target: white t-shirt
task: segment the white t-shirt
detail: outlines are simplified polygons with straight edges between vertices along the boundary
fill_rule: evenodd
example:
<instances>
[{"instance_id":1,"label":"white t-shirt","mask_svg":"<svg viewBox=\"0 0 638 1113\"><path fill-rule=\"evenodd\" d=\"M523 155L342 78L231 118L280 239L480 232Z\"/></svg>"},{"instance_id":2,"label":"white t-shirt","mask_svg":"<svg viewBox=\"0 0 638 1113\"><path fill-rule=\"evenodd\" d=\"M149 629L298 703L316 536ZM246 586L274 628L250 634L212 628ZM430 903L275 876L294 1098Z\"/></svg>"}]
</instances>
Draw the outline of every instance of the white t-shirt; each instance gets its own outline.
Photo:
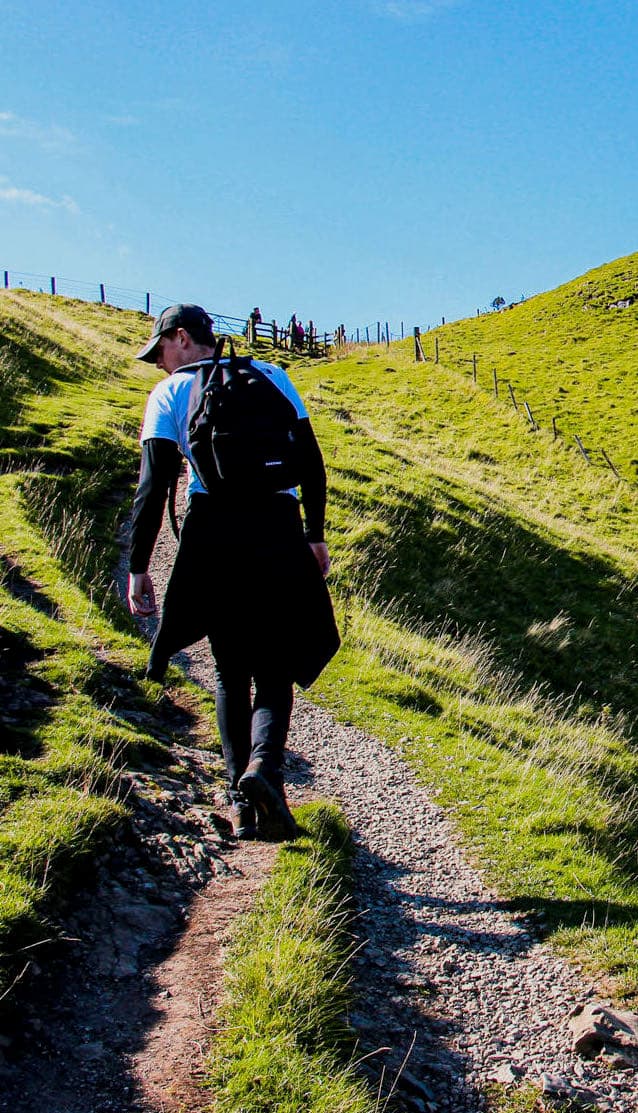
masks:
<instances>
[{"instance_id":1,"label":"white t-shirt","mask_svg":"<svg viewBox=\"0 0 638 1113\"><path fill-rule=\"evenodd\" d=\"M194 470L188 447L187 424L189 397L197 365L189 370L177 370L156 384L148 398L140 439L141 443L152 438L167 439L177 444L188 465L188 497L195 493L206 493ZM254 360L253 365L268 376L274 384L294 405L299 418L307 418L308 414L302 399L284 370L276 365Z\"/></svg>"}]
</instances>

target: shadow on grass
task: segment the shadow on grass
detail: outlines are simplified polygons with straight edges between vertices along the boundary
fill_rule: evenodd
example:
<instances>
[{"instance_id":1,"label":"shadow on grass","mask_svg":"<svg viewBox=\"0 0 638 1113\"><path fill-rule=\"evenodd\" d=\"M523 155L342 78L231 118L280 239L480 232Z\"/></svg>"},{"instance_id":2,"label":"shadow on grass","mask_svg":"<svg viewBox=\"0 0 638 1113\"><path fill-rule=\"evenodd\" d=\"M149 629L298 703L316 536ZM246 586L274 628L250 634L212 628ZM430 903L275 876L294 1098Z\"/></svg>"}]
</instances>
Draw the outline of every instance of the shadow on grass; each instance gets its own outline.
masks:
<instances>
[{"instance_id":1,"label":"shadow on grass","mask_svg":"<svg viewBox=\"0 0 638 1113\"><path fill-rule=\"evenodd\" d=\"M108 709L110 715L138 732L139 736L135 743L127 745L125 756L127 764L149 761L155 765L163 765L170 756L169 746L192 736L197 725L197 714L172 699L168 691L164 690L158 703L151 703L139 678L113 662L102 661L97 663L84 685L84 689L96 703Z\"/></svg>"},{"instance_id":2,"label":"shadow on grass","mask_svg":"<svg viewBox=\"0 0 638 1113\"><path fill-rule=\"evenodd\" d=\"M40 585L24 576L18 564L13 560L4 554L0 553L0 582L9 592L15 598L32 606L41 613L55 619L58 615L58 605L42 590Z\"/></svg>"},{"instance_id":3,"label":"shadow on grass","mask_svg":"<svg viewBox=\"0 0 638 1113\"><path fill-rule=\"evenodd\" d=\"M45 336L39 336L32 322L24 337L3 335L0 352L9 357L25 380L30 390L39 393L47 393L56 388L57 384L77 381L86 378L95 378L96 370L95 362L77 347L66 346L63 342L63 333L61 328L55 340ZM41 344L45 354L34 349L34 343Z\"/></svg>"},{"instance_id":4,"label":"shadow on grass","mask_svg":"<svg viewBox=\"0 0 638 1113\"><path fill-rule=\"evenodd\" d=\"M43 659L44 653L32 643L26 634L17 634L0 626L0 753L15 755L30 760L41 755L42 745L35 737L36 730L48 713L56 698L55 690L45 681L28 673L28 664Z\"/></svg>"},{"instance_id":5,"label":"shadow on grass","mask_svg":"<svg viewBox=\"0 0 638 1113\"><path fill-rule=\"evenodd\" d=\"M638 711L638 660L635 651L638 588L610 563L582 551L570 551L477 497L471 502L451 483L440 479L426 495L415 497L392 516L393 541L373 535L364 542L357 579L364 590L374 583L373 601L382 604L393 601L408 621L456 628L459 635L488 637L500 665L515 669L527 687L543 679L555 694L588 703L591 712L624 713L633 718Z\"/></svg>"},{"instance_id":6,"label":"shadow on grass","mask_svg":"<svg viewBox=\"0 0 638 1113\"><path fill-rule=\"evenodd\" d=\"M593 928L630 926L634 928L638 922L638 905L624 904L608 901L592 899L586 900L565 900L550 898L520 896L513 899L505 905L513 910L533 917L535 927L544 938L552 935L555 931L565 927L588 927Z\"/></svg>"}]
</instances>

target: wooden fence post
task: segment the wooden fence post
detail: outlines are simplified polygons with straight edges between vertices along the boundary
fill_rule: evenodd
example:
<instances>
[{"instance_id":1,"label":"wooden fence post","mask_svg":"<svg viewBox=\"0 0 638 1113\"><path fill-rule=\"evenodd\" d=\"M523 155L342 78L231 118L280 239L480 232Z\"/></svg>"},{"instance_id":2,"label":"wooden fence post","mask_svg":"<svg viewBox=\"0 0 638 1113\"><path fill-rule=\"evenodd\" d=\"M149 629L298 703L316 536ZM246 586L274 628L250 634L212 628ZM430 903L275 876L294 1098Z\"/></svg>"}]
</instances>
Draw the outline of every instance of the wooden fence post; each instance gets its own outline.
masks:
<instances>
[{"instance_id":1,"label":"wooden fence post","mask_svg":"<svg viewBox=\"0 0 638 1113\"><path fill-rule=\"evenodd\" d=\"M100 283L100 300L102 304L106 304L105 285L102 283Z\"/></svg>"},{"instance_id":2,"label":"wooden fence post","mask_svg":"<svg viewBox=\"0 0 638 1113\"><path fill-rule=\"evenodd\" d=\"M9 272L5 270L4 273L4 285L7 290L9 287Z\"/></svg>"},{"instance_id":3,"label":"wooden fence post","mask_svg":"<svg viewBox=\"0 0 638 1113\"><path fill-rule=\"evenodd\" d=\"M311 352L314 346L314 324L312 320L309 320L308 323L307 338L308 336L308 350Z\"/></svg>"},{"instance_id":4,"label":"wooden fence post","mask_svg":"<svg viewBox=\"0 0 638 1113\"><path fill-rule=\"evenodd\" d=\"M442 325L445 325L445 318L443 315L442 320Z\"/></svg>"},{"instance_id":5,"label":"wooden fence post","mask_svg":"<svg viewBox=\"0 0 638 1113\"><path fill-rule=\"evenodd\" d=\"M477 356L474 352L472 357L473 371L473 381L476 385L477 381Z\"/></svg>"},{"instance_id":6,"label":"wooden fence post","mask_svg":"<svg viewBox=\"0 0 638 1113\"><path fill-rule=\"evenodd\" d=\"M386 344L389 349L390 341L390 335L388 322L386 321L385 325L386 331Z\"/></svg>"},{"instance_id":7,"label":"wooden fence post","mask_svg":"<svg viewBox=\"0 0 638 1113\"><path fill-rule=\"evenodd\" d=\"M369 326L366 326L366 341L369 345Z\"/></svg>"},{"instance_id":8,"label":"wooden fence post","mask_svg":"<svg viewBox=\"0 0 638 1113\"><path fill-rule=\"evenodd\" d=\"M510 382L507 383L509 392L514 408L518 411L518 406L513 388Z\"/></svg>"},{"instance_id":9,"label":"wooden fence post","mask_svg":"<svg viewBox=\"0 0 638 1113\"><path fill-rule=\"evenodd\" d=\"M536 422L530 407L528 403L524 401L524 407L531 425L535 432L538 430L538 426Z\"/></svg>"},{"instance_id":10,"label":"wooden fence post","mask_svg":"<svg viewBox=\"0 0 638 1113\"><path fill-rule=\"evenodd\" d=\"M403 341L404 337L404 323L405 322L401 321L401 338Z\"/></svg>"},{"instance_id":11,"label":"wooden fence post","mask_svg":"<svg viewBox=\"0 0 638 1113\"><path fill-rule=\"evenodd\" d=\"M356 332L356 341L358 345L360 341L360 334L359 327L357 327Z\"/></svg>"},{"instance_id":12,"label":"wooden fence post","mask_svg":"<svg viewBox=\"0 0 638 1113\"><path fill-rule=\"evenodd\" d=\"M418 326L414 326L413 334L414 336L415 362L422 362L424 357L420 340L420 330Z\"/></svg>"},{"instance_id":13,"label":"wooden fence post","mask_svg":"<svg viewBox=\"0 0 638 1113\"><path fill-rule=\"evenodd\" d=\"M611 469L618 478L622 478L620 474L608 455L604 448L602 448L601 451L604 458Z\"/></svg>"},{"instance_id":14,"label":"wooden fence post","mask_svg":"<svg viewBox=\"0 0 638 1113\"><path fill-rule=\"evenodd\" d=\"M52 275L51 280L51 294L54 295L56 294L56 279Z\"/></svg>"},{"instance_id":15,"label":"wooden fence post","mask_svg":"<svg viewBox=\"0 0 638 1113\"><path fill-rule=\"evenodd\" d=\"M558 438L557 419L555 415L552 419L553 440L555 441Z\"/></svg>"},{"instance_id":16,"label":"wooden fence post","mask_svg":"<svg viewBox=\"0 0 638 1113\"><path fill-rule=\"evenodd\" d=\"M273 319L271 324L272 330L272 337L273 347L277 348L278 344L278 330L276 320Z\"/></svg>"},{"instance_id":17,"label":"wooden fence post","mask_svg":"<svg viewBox=\"0 0 638 1113\"><path fill-rule=\"evenodd\" d=\"M495 368L493 371L493 377L494 393L496 398L499 397L497 372Z\"/></svg>"},{"instance_id":18,"label":"wooden fence post","mask_svg":"<svg viewBox=\"0 0 638 1113\"><path fill-rule=\"evenodd\" d=\"M151 312L151 297L150 292L146 292L146 314L150 316Z\"/></svg>"},{"instance_id":19,"label":"wooden fence post","mask_svg":"<svg viewBox=\"0 0 638 1113\"><path fill-rule=\"evenodd\" d=\"M377 322L377 343L380 344L381 340L381 329L380 322Z\"/></svg>"},{"instance_id":20,"label":"wooden fence post","mask_svg":"<svg viewBox=\"0 0 638 1113\"><path fill-rule=\"evenodd\" d=\"M578 435L573 435L576 441L580 451L589 466L591 462L589 455L582 442L582 441Z\"/></svg>"}]
</instances>

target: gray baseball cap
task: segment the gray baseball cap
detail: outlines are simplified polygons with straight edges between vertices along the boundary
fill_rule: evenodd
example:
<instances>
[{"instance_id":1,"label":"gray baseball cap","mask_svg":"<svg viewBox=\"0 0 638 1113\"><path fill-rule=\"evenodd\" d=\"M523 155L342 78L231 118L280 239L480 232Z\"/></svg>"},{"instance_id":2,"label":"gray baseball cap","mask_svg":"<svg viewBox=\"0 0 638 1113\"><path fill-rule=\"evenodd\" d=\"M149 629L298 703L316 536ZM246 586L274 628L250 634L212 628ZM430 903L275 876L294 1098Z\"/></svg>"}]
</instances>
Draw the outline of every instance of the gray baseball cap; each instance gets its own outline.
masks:
<instances>
[{"instance_id":1,"label":"gray baseball cap","mask_svg":"<svg viewBox=\"0 0 638 1113\"><path fill-rule=\"evenodd\" d=\"M159 341L163 335L181 327L188 332L197 343L214 345L215 339L213 328L213 321L202 307L192 304L179 304L166 308L155 320L151 337L144 347L136 354L135 358L154 364L156 356L155 350Z\"/></svg>"}]
</instances>

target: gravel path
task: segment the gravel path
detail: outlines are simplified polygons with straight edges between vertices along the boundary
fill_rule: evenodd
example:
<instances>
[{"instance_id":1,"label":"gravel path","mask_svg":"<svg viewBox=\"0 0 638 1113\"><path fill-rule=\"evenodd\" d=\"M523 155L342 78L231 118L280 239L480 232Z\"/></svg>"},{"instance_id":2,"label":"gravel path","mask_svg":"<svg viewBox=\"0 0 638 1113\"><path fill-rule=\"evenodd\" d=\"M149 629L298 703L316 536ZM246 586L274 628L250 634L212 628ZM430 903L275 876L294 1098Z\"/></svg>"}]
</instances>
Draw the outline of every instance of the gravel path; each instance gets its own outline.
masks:
<instances>
[{"instance_id":1,"label":"gravel path","mask_svg":"<svg viewBox=\"0 0 638 1113\"><path fill-rule=\"evenodd\" d=\"M385 1073L385 1091L408 1052L408 1067L402 1071L398 1088L406 1109L460 1113L478 1113L484 1106L482 1094L489 1079L517 1085L524 1081L568 1095L574 1100L618 1113L638 1111L638 1079L635 1071L611 1071L607 1065L580 1059L572 1053L567 1021L573 1006L594 995L579 970L562 961L534 937L533 925L509 913L497 896L486 888L479 873L466 862L451 824L399 754L352 726L337 723L325 712L299 696L294 710L287 765L287 790L292 804L311 793L339 801L353 829L356 846L356 896L361 947L355 959L357 1000L353 1021L360 1038L361 1055L371 1055L364 1065L374 1079ZM207 647L202 643L180 657L191 677L207 687L212 686L212 667ZM171 563L175 540L165 528L155 551L152 571L159 586Z\"/></svg>"},{"instance_id":2,"label":"gravel path","mask_svg":"<svg viewBox=\"0 0 638 1113\"><path fill-rule=\"evenodd\" d=\"M543 1074L557 1076L577 1090L596 1093L598 1107L623 1113L638 1110L638 1083L634 1071L611 1073L606 1067L572 1056L567 1019L574 1005L591 995L579 972L554 956L548 947L535 940L530 925L508 913L463 857L450 824L398 754L358 730L333 722L329 716L304 701L297 704L293 731L290 780L298 781L298 761L311 764L313 789L340 801L354 830L357 847L357 895L363 936L369 941L357 959L359 999L355 1020L365 1047L392 1045L394 1065L417 1036L407 1069L426 1085L421 1097L427 1109L427 1090L440 1109L471 1113L482 1108L480 1094L489 1079L524 1079L539 1084Z\"/></svg>"}]
</instances>

